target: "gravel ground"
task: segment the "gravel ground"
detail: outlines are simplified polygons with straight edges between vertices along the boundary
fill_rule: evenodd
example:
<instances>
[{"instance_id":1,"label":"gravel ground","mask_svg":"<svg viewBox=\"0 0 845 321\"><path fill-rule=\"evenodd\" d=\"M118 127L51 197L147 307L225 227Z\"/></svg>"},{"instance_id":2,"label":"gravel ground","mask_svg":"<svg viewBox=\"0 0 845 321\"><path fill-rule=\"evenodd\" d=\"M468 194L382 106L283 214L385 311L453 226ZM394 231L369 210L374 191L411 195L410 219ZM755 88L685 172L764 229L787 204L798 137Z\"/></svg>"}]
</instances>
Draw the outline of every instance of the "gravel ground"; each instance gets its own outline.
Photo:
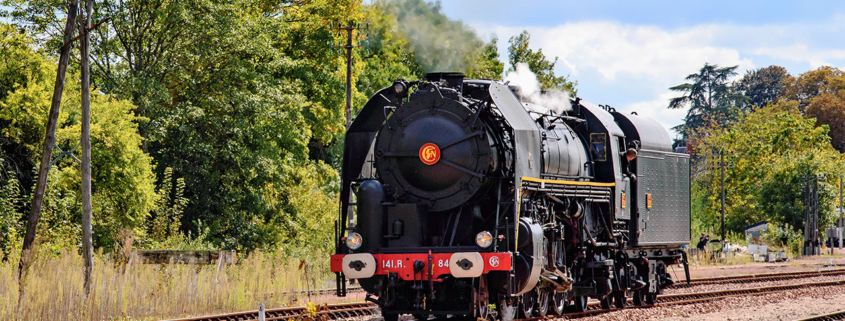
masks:
<instances>
[{"instance_id":1,"label":"gravel ground","mask_svg":"<svg viewBox=\"0 0 845 321\"><path fill-rule=\"evenodd\" d=\"M614 321L671 320L676 321L703 320L729 320L733 321L758 320L793 320L845 310L845 286L804 289L766 295L730 298L701 303L640 309L631 309L603 314L598 316L583 318L576 320L591 321L607 320ZM358 319L375 321L382 320L379 314ZM399 320L404 321L414 320L409 316L404 316ZM821 282L821 278L813 278L814 281Z\"/></svg>"},{"instance_id":2,"label":"gravel ground","mask_svg":"<svg viewBox=\"0 0 845 321\"><path fill-rule=\"evenodd\" d=\"M638 321L645 320L792 320L845 310L845 286L804 289L759 296L731 298L702 303L641 309L631 309L609 313L594 317L578 319L587 321L602 320ZM796 260L784 263L755 263L725 266L697 266L691 268L691 278L704 278L735 275L791 272L832 269L839 269L845 267L845 251L836 250L833 256L818 257ZM736 284L731 283L703 285L688 288L666 289L665 294L700 292L744 288L842 280L845 276L824 276L818 277ZM683 279L683 269L676 266L669 271L676 280ZM378 315L357 319L377 321L383 319ZM337 301L357 301L348 297ZM338 302L328 297L323 297L322 300ZM414 320L409 315L399 320ZM364 299L362 294L358 300Z\"/></svg>"},{"instance_id":3,"label":"gravel ground","mask_svg":"<svg viewBox=\"0 0 845 321\"><path fill-rule=\"evenodd\" d=\"M845 308L845 287L839 286L798 290L760 296L731 298L708 302L694 304L619 311L579 320L618 320L622 321L641 320L786 320L792 320L839 311Z\"/></svg>"}]
</instances>

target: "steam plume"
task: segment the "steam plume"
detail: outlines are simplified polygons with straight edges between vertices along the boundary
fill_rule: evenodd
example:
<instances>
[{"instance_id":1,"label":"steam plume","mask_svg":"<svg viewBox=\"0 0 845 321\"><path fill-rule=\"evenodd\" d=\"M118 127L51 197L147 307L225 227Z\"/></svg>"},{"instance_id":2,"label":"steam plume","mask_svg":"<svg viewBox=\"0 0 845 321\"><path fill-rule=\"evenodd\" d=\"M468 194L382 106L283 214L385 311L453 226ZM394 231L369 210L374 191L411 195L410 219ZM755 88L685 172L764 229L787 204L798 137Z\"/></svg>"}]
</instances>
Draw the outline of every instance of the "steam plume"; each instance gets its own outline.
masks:
<instances>
[{"instance_id":1,"label":"steam plume","mask_svg":"<svg viewBox=\"0 0 845 321\"><path fill-rule=\"evenodd\" d=\"M572 109L571 106L568 93L564 91L558 92L541 92L541 85L537 79L536 75L530 70L527 64L523 63L517 63L515 70L508 72L504 80L520 87L520 95L525 101L542 106L558 114Z\"/></svg>"}]
</instances>

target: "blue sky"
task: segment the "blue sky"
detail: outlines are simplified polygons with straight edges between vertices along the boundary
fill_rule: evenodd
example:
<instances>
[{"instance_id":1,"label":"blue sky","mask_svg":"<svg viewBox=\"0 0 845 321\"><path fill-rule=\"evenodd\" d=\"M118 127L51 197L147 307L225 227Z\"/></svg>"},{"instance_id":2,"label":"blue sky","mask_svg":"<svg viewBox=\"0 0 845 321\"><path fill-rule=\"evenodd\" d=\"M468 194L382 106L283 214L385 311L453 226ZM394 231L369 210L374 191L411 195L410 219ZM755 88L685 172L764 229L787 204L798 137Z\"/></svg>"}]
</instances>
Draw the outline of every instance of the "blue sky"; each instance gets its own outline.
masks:
<instances>
[{"instance_id":1,"label":"blue sky","mask_svg":"<svg viewBox=\"0 0 845 321\"><path fill-rule=\"evenodd\" d=\"M668 128L681 123L686 111L666 109L669 99L678 95L667 88L683 83L686 75L696 72L706 62L723 66L739 66L740 77L745 70L774 65L784 66L793 76L823 65L845 68L845 2L838 1L563 1L443 0L441 4L445 15L469 24L484 40L495 34L499 39L500 59L507 61L507 39L527 29L532 35L532 48L542 50L549 57L560 57L555 71L578 81L578 96L595 103L608 104L622 111L634 111L654 118Z\"/></svg>"}]
</instances>

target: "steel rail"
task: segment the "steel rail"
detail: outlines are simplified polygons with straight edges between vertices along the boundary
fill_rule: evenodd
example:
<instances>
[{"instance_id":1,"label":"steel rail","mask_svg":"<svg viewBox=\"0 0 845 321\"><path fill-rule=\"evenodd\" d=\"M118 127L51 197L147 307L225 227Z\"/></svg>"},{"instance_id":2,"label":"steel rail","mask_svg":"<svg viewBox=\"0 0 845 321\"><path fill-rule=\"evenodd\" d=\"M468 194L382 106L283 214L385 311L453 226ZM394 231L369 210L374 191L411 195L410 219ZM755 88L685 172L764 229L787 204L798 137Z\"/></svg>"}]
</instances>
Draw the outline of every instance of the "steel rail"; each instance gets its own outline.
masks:
<instances>
[{"instance_id":1,"label":"steel rail","mask_svg":"<svg viewBox=\"0 0 845 321\"><path fill-rule=\"evenodd\" d=\"M673 294L665 295L658 295L654 305L649 305L621 308L601 309L597 302L591 303L588 307L589 311L563 314L562 317L569 319L598 315L609 312L627 309L647 308L658 306L680 305L705 302L734 297L754 296L777 293L793 290L808 288L832 286L841 286L845 285L845 280L837 280L837 281L805 283L789 285L784 285L752 288L725 290L694 293ZM522 319L525 320L537 320L547 318L541 316L540 318ZM633 300L627 299L629 305Z\"/></svg>"},{"instance_id":2,"label":"steel rail","mask_svg":"<svg viewBox=\"0 0 845 321\"><path fill-rule=\"evenodd\" d=\"M327 288L325 289L306 290L302 290L287 292L282 292L283 295L287 295L291 293L298 293L300 296L317 295L333 294L338 290L335 288ZM360 286L359 286L347 287L347 293L365 292Z\"/></svg>"},{"instance_id":3,"label":"steel rail","mask_svg":"<svg viewBox=\"0 0 845 321\"><path fill-rule=\"evenodd\" d=\"M264 310L265 320L299 320L311 318L324 317L320 320L327 320L372 315L377 308L377 305L367 302L358 302L356 303L337 304L317 306L315 310L310 310L306 307L298 307L271 309ZM248 311L224 314L168 320L170 321L257 321L259 311L256 310L252 311Z\"/></svg>"},{"instance_id":4,"label":"steel rail","mask_svg":"<svg viewBox=\"0 0 845 321\"><path fill-rule=\"evenodd\" d=\"M786 279L805 278L826 276L845 275L845 269L835 269L833 270L818 270L812 271L790 272L772 273L729 276L693 279L690 280L691 284L687 284L685 280L679 280L670 287L677 288L685 288L699 285L727 283L745 283L767 281L773 281Z\"/></svg>"},{"instance_id":5,"label":"steel rail","mask_svg":"<svg viewBox=\"0 0 845 321\"><path fill-rule=\"evenodd\" d=\"M833 269L831 270L821 270L794 272L786 272L759 274L749 274L741 275L691 279L691 284L687 285L686 280L678 280L670 287L675 288L685 288L700 285L726 283L745 283L767 281L772 281L785 279L804 278L826 276L845 275L845 269ZM301 290L292 292L303 296L312 295L322 295L334 293L337 289L331 288L326 289L308 290ZM347 293L365 292L360 286L356 286L347 288ZM290 292L283 292L282 294L286 295Z\"/></svg>"},{"instance_id":6,"label":"steel rail","mask_svg":"<svg viewBox=\"0 0 845 321\"><path fill-rule=\"evenodd\" d=\"M796 320L799 321L824 321L841 320L845 320L845 310L841 311L840 311L828 314L815 316L807 318Z\"/></svg>"},{"instance_id":7,"label":"steel rail","mask_svg":"<svg viewBox=\"0 0 845 321\"><path fill-rule=\"evenodd\" d=\"M731 297L769 294L806 287L822 286L845 285L845 280L828 282L806 283L791 285L694 293L661 295L657 296L657 305L675 305L702 302ZM317 306L316 311L310 311L305 307L300 307L269 309L265 311L265 320L287 320L300 319L310 316L326 316L330 319L343 318L368 315L372 315L377 308L375 304L367 302ZM689 287L698 285L724 283L744 283L796 278L804 278L845 274L845 269L774 273L691 279L691 285L687 285L684 281L679 281L671 286L678 288ZM172 321L224 321L235 320L242 321L258 319L258 310L169 320ZM563 317L576 318L601 314L621 309L601 309L599 302L590 302L586 312L564 314ZM806 320L845 320L845 310L834 314L814 317ZM324 290L296 291L302 294L329 294L335 289L322 289ZM647 308L655 305L648 305L637 307L628 307L625 309L638 308ZM359 286L350 290L363 291ZM525 320L536 320L545 318L541 317ZM629 306L633 300L627 299Z\"/></svg>"}]
</instances>

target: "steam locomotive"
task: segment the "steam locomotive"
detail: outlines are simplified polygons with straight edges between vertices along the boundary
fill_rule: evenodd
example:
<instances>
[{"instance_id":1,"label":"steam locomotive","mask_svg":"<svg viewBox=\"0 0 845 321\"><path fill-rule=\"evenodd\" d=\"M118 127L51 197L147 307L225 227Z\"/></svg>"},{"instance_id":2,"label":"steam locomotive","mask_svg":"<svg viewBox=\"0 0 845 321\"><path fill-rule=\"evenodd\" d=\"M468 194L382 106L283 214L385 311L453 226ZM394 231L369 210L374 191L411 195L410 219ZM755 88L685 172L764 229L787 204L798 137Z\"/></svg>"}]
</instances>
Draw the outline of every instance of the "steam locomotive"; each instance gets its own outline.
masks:
<instances>
[{"instance_id":1,"label":"steam locomotive","mask_svg":"<svg viewBox=\"0 0 845 321\"><path fill-rule=\"evenodd\" d=\"M424 80L411 82L400 79L373 95L347 130L343 160L340 212L335 231L336 253L330 257L331 271L336 273L339 296L346 296L347 279L355 279L367 293L367 299L379 305L386 321L396 320L400 314L410 314L420 319L438 317L514 319L517 313L525 317L586 310L589 297L599 300L604 308L624 306L629 296L636 305L651 304L662 290L674 282L666 269L681 264L689 280L687 260L683 247L690 240L689 155L673 153L668 132L654 120L566 96L560 106L544 106L513 85L499 81L466 79L461 73L429 73Z\"/></svg>"}]
</instances>

